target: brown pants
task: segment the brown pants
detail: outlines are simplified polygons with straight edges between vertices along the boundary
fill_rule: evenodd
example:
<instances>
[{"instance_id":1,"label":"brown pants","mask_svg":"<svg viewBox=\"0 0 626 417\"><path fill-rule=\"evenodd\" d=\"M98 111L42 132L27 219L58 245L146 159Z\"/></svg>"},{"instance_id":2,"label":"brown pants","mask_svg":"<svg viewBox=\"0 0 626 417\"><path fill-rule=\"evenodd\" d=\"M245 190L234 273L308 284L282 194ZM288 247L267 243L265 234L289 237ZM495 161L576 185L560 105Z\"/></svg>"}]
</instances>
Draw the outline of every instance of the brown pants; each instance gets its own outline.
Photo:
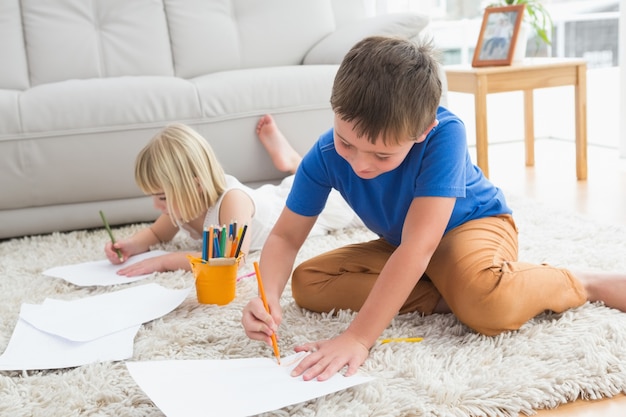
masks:
<instances>
[{"instance_id":1,"label":"brown pants","mask_svg":"<svg viewBox=\"0 0 626 417\"><path fill-rule=\"evenodd\" d=\"M495 335L507 330L516 330L534 316L547 310L560 312L586 303L586 293L581 283L567 270L549 266L518 262L517 228L511 216L504 215L470 221L450 231L443 237L430 262L423 277L418 282L402 307L400 313L418 311L430 315L442 296L459 320L478 332L488 335ZM317 312L328 312L333 309L348 309L359 311L387 260L395 248L381 238L373 241L349 245L318 256L304 262L295 269L292 278L292 292L298 306Z\"/></svg>"}]
</instances>

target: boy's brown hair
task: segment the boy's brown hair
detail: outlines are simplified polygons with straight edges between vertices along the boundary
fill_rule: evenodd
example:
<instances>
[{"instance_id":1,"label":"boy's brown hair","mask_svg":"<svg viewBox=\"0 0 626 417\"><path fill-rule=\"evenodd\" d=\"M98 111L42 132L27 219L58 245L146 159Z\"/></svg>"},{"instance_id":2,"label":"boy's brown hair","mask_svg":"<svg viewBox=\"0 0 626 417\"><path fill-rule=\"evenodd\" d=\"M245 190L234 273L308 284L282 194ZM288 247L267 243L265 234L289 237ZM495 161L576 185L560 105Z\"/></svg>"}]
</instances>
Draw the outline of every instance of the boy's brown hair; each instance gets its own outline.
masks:
<instances>
[{"instance_id":1,"label":"boy's brown hair","mask_svg":"<svg viewBox=\"0 0 626 417\"><path fill-rule=\"evenodd\" d=\"M436 59L432 42L417 43L407 39L381 36L373 36L362 40L352 47L343 60L334 81L331 98L331 106L336 115L344 121L353 122L358 136L365 136L373 144L380 135L384 144L399 144L408 140L415 140L425 132L429 125L435 121L442 92L442 85L439 76L439 65Z\"/></svg>"}]
</instances>

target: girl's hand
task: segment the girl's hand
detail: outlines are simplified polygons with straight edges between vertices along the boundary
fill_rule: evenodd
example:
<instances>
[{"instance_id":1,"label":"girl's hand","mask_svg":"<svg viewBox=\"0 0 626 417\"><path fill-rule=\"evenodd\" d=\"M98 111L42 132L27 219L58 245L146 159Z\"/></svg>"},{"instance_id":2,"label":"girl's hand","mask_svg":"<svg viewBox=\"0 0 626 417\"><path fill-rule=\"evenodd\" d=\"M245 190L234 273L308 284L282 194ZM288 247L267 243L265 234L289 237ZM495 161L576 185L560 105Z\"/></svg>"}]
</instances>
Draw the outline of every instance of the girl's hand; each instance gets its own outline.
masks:
<instances>
[{"instance_id":1,"label":"girl's hand","mask_svg":"<svg viewBox=\"0 0 626 417\"><path fill-rule=\"evenodd\" d=\"M263 341L270 346L272 345L271 337L277 330L282 318L282 311L279 303L268 300L268 306L272 314L267 312L260 297L251 300L243 309L242 322L246 335L251 339L256 340Z\"/></svg>"},{"instance_id":2,"label":"girl's hand","mask_svg":"<svg viewBox=\"0 0 626 417\"><path fill-rule=\"evenodd\" d=\"M178 270L179 269L190 270L191 268L190 264L184 253L176 252L150 258L138 262L121 269L116 274L130 277L149 274L156 272L162 272Z\"/></svg>"},{"instance_id":3,"label":"girl's hand","mask_svg":"<svg viewBox=\"0 0 626 417\"><path fill-rule=\"evenodd\" d=\"M158 228L160 233L170 239L176 234L178 228L172 225L167 216L161 215L154 225L141 230L128 238L122 239L113 244L109 240L105 245L105 254L111 263L115 265L121 264L130 258L131 256L149 251L151 246L159 243L159 238L153 229ZM120 260L117 250L122 253L122 259Z\"/></svg>"},{"instance_id":4,"label":"girl's hand","mask_svg":"<svg viewBox=\"0 0 626 417\"><path fill-rule=\"evenodd\" d=\"M117 274L120 275L130 277L149 274L155 272L165 272L164 266L162 260L162 256L146 259L128 266L117 271Z\"/></svg>"},{"instance_id":5,"label":"girl's hand","mask_svg":"<svg viewBox=\"0 0 626 417\"><path fill-rule=\"evenodd\" d=\"M117 241L114 246L110 241L105 244L105 254L107 258L112 264L117 265L122 263L128 259L133 253L130 252L131 248L129 244L128 246L125 241ZM118 254L118 249L122 256L121 260Z\"/></svg>"},{"instance_id":6,"label":"girl's hand","mask_svg":"<svg viewBox=\"0 0 626 417\"><path fill-rule=\"evenodd\" d=\"M113 245L110 241L105 243L105 255L112 264L118 265L124 262L134 255L146 252L149 250L149 246L143 243L137 237L132 237L127 239L119 240ZM120 260L117 251L118 249L122 255L122 260Z\"/></svg>"},{"instance_id":7,"label":"girl's hand","mask_svg":"<svg viewBox=\"0 0 626 417\"><path fill-rule=\"evenodd\" d=\"M321 382L328 379L341 370L345 365L349 366L344 376L350 376L354 374L367 358L369 354L369 350L363 343L345 332L333 339L315 342L295 347L295 352L307 351L312 353L305 357L294 369L290 375L295 376L302 375L302 378L306 381L316 378Z\"/></svg>"}]
</instances>

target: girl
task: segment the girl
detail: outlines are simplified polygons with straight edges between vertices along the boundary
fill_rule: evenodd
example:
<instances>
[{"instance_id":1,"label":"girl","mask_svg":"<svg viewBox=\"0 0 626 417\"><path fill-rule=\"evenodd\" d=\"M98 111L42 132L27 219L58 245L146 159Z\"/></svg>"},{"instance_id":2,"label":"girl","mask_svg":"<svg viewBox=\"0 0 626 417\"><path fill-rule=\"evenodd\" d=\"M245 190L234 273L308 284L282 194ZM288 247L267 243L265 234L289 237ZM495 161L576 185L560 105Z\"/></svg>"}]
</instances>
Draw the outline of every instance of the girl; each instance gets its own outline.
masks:
<instances>
[{"instance_id":1,"label":"girl","mask_svg":"<svg viewBox=\"0 0 626 417\"><path fill-rule=\"evenodd\" d=\"M254 190L242 184L235 178L225 173L208 142L198 133L187 125L177 123L169 125L156 135L137 156L135 170L136 182L143 192L152 196L154 205L162 213L151 226L139 231L127 239L117 241L114 245L109 242L105 245L105 254L112 264L120 264L133 255L149 251L154 244L171 241L180 229L194 239L201 240L204 227L227 224L237 220L239 225L247 224L248 228L242 246L243 254L260 249L282 209L293 180L293 175L286 177L280 185L266 185ZM302 158L291 146L277 128L272 117L265 114L257 124L257 134L279 170L293 174ZM174 252L144 260L119 270L120 275L131 276L182 269L191 270L187 255L200 256L199 252ZM327 233L328 231L362 224L337 192L329 203L314 234ZM122 261L118 257L116 249L122 252Z\"/></svg>"}]
</instances>

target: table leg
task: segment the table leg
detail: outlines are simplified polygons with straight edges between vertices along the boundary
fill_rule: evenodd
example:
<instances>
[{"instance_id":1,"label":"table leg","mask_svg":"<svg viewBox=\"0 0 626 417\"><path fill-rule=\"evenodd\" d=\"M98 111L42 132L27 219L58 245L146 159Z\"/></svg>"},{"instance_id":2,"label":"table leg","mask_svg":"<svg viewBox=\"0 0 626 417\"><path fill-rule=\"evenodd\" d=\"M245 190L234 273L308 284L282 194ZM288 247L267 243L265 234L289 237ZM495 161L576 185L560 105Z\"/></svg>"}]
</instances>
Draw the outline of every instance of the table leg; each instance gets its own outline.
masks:
<instances>
[{"instance_id":1,"label":"table leg","mask_svg":"<svg viewBox=\"0 0 626 417\"><path fill-rule=\"evenodd\" d=\"M535 137L534 132L534 104L533 89L523 90L524 98L524 118L525 142L526 166L533 166L535 162L534 159L534 141Z\"/></svg>"},{"instance_id":2,"label":"table leg","mask_svg":"<svg viewBox=\"0 0 626 417\"><path fill-rule=\"evenodd\" d=\"M475 111L476 133L476 140L477 162L478 167L482 170L483 174L487 177L489 176L488 159L488 146L487 123L487 80L485 76L481 76L477 78L477 87L475 93Z\"/></svg>"},{"instance_id":3,"label":"table leg","mask_svg":"<svg viewBox=\"0 0 626 417\"><path fill-rule=\"evenodd\" d=\"M577 65L577 81L575 87L575 117L576 129L575 133L576 149L576 173L578 180L587 180L587 107L586 84L586 64Z\"/></svg>"}]
</instances>

